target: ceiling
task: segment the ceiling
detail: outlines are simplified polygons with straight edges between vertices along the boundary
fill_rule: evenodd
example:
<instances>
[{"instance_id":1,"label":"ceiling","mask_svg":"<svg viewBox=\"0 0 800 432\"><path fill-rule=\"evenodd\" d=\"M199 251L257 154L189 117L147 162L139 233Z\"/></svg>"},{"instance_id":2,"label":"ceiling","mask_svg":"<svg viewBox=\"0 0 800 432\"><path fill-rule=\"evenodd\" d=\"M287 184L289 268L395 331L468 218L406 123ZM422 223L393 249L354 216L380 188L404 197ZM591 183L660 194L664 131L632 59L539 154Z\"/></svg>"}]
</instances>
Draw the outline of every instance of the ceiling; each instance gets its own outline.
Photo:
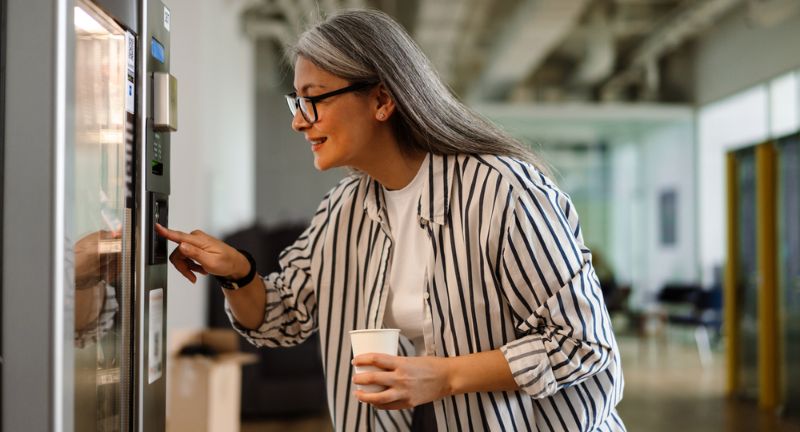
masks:
<instances>
[{"instance_id":1,"label":"ceiling","mask_svg":"<svg viewBox=\"0 0 800 432\"><path fill-rule=\"evenodd\" d=\"M306 24L315 16L346 7L370 7L380 9L395 17L412 35L456 94L472 103L545 102L691 102L691 90L677 78L690 73L691 64L690 41L735 7L746 7L774 19L790 7L797 7L800 0L318 0L250 0L243 15L243 27L254 38L275 40L278 46L290 44Z\"/></svg>"}]
</instances>

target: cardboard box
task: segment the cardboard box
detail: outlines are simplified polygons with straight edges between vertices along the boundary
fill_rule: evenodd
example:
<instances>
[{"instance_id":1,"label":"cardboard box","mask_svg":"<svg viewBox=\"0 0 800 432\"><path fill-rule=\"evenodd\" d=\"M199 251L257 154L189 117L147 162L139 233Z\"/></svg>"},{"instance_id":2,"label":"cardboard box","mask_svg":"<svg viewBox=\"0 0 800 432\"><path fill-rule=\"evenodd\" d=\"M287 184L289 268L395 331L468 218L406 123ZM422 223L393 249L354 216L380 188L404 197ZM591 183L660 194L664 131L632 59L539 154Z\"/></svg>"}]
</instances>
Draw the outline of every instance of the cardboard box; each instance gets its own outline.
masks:
<instances>
[{"instance_id":1,"label":"cardboard box","mask_svg":"<svg viewBox=\"0 0 800 432\"><path fill-rule=\"evenodd\" d=\"M238 336L233 330L221 329L195 331L178 331L170 334L169 363L167 386L167 432L240 432L240 420L241 370L242 365L256 362L257 358L254 354L243 353L238 350ZM212 357L200 355L186 356L177 356L183 347L199 344L207 346L218 354Z\"/></svg>"}]
</instances>

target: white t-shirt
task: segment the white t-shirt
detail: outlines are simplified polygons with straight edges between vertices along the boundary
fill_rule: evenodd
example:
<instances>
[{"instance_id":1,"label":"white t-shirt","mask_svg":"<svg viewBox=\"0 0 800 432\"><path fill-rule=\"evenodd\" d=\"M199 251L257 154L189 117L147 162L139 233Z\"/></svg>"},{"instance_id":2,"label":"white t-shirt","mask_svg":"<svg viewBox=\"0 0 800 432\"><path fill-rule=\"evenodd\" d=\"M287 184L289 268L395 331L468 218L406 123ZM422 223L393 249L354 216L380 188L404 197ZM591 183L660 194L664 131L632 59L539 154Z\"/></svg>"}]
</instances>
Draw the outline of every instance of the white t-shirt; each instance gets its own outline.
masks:
<instances>
[{"instance_id":1,"label":"white t-shirt","mask_svg":"<svg viewBox=\"0 0 800 432\"><path fill-rule=\"evenodd\" d=\"M387 302L384 318L384 325L388 328L399 328L404 336L412 341L418 356L425 353L423 332L425 275L431 251L430 241L426 232L420 226L418 212L418 204L422 191L429 157L425 158L413 180L403 189L391 191L384 188L384 193L390 229L393 241L393 253L389 278L389 286Z\"/></svg>"}]
</instances>

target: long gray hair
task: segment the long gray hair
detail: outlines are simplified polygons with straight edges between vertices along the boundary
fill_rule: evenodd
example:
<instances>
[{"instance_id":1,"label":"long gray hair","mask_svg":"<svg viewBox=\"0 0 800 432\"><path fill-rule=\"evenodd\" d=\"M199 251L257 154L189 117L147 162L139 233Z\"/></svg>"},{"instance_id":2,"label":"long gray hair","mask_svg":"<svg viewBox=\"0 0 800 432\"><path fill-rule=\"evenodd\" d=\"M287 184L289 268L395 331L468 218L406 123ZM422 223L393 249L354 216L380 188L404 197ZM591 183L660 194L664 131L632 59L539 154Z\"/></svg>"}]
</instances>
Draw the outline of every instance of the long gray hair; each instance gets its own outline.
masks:
<instances>
[{"instance_id":1,"label":"long gray hair","mask_svg":"<svg viewBox=\"0 0 800 432\"><path fill-rule=\"evenodd\" d=\"M532 164L546 173L550 172L544 163L526 146L457 100L443 82L421 50L401 26L385 13L375 10L345 10L334 14L302 33L295 46L287 52L292 63L300 55L327 72L352 82L381 82L395 101L397 112L392 118L392 127L404 152L417 150L439 154L489 154L514 157Z\"/></svg>"}]
</instances>

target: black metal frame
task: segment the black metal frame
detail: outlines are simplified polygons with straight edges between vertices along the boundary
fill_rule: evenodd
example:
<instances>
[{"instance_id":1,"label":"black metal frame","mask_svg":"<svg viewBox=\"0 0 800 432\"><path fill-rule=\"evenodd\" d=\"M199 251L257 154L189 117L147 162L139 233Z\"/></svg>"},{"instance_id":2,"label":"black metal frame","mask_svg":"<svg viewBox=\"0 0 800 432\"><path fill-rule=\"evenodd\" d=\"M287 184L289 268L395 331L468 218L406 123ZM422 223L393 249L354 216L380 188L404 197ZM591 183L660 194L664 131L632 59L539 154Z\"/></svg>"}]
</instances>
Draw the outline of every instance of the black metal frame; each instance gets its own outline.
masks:
<instances>
[{"instance_id":1,"label":"black metal frame","mask_svg":"<svg viewBox=\"0 0 800 432\"><path fill-rule=\"evenodd\" d=\"M138 4L136 1L124 0L90 0L108 14L121 25L134 32L138 32Z\"/></svg>"},{"instance_id":2,"label":"black metal frame","mask_svg":"<svg viewBox=\"0 0 800 432\"><path fill-rule=\"evenodd\" d=\"M296 110L300 110L304 118L307 122L312 124L318 121L317 103L328 98L350 92L360 91L378 84L377 82L358 82L343 88L315 96L298 96L296 92L293 92L285 95L289 107L292 111L292 115L295 115ZM314 119L312 120L306 116L312 113L306 113L302 108L301 103L301 99L311 102L312 106Z\"/></svg>"},{"instance_id":3,"label":"black metal frame","mask_svg":"<svg viewBox=\"0 0 800 432\"><path fill-rule=\"evenodd\" d=\"M6 54L6 0L0 0L0 326L2 322L3 290L2 282L3 278L3 214L2 210L4 199L4 150L5 126L4 122L5 118L5 88L6 66L5 58ZM0 361L0 388L2 388L3 367L3 363ZM0 394L0 425L2 425L2 420L3 416L2 409L2 397ZM2 332L0 327L0 358L3 358L2 345Z\"/></svg>"}]
</instances>

